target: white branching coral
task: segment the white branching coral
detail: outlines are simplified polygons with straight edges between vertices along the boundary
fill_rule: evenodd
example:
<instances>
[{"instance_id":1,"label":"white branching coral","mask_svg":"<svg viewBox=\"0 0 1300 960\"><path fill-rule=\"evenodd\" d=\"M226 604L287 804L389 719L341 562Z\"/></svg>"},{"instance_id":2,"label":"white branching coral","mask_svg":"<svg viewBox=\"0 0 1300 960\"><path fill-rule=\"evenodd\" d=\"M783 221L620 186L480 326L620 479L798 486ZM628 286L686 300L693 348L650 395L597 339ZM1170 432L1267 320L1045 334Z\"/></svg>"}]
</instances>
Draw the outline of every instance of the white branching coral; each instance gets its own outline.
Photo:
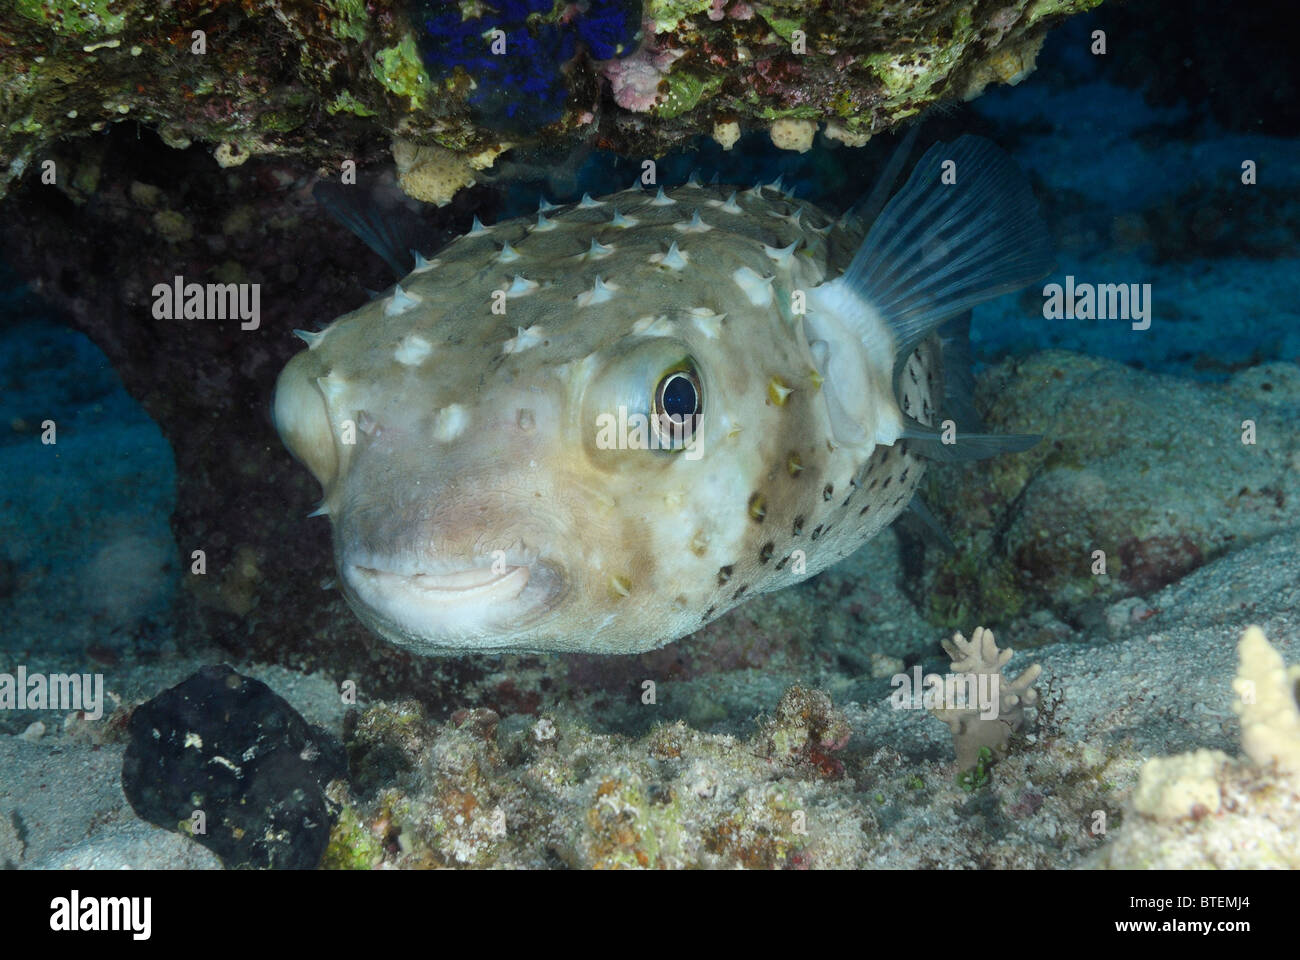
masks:
<instances>
[{"instance_id":1,"label":"white branching coral","mask_svg":"<svg viewBox=\"0 0 1300 960\"><path fill-rule=\"evenodd\" d=\"M1238 642L1238 669L1232 686L1237 695L1233 708L1241 719L1243 751L1254 766L1293 780L1300 780L1300 711L1294 691L1300 676L1300 667L1287 668L1258 626L1250 626ZM1235 765L1226 754L1216 750L1200 750L1185 754L1153 758L1143 766L1134 800L1136 811L1157 820L1172 821L1187 817L1195 818L1220 811L1224 778L1232 773Z\"/></svg>"},{"instance_id":2,"label":"white branching coral","mask_svg":"<svg viewBox=\"0 0 1300 960\"><path fill-rule=\"evenodd\" d=\"M1287 668L1278 652L1270 645L1259 627L1253 625L1245 631L1238 645L1239 667L1233 686L1237 698L1233 708L1240 718L1242 729L1242 749L1255 764L1264 767L1275 765L1280 774L1300 779L1300 705L1297 700L1300 683L1300 664Z\"/></svg>"},{"instance_id":3,"label":"white branching coral","mask_svg":"<svg viewBox=\"0 0 1300 960\"><path fill-rule=\"evenodd\" d=\"M1243 634L1238 645L1238 668L1232 685L1237 697L1234 708L1241 721L1243 758L1232 758L1218 750L1199 750L1174 756L1153 758L1142 767L1132 807L1140 816L1126 818L1122 831L1096 855L1095 865L1116 868L1219 868L1300 867L1300 666L1286 667L1259 627L1251 626Z\"/></svg>"},{"instance_id":4,"label":"white branching coral","mask_svg":"<svg viewBox=\"0 0 1300 960\"><path fill-rule=\"evenodd\" d=\"M1025 725L1025 708L1035 706L1039 695L1033 685L1041 673L1041 665L1033 664L1009 683L1002 676L1002 669L1014 655L1011 648L998 650L992 631L978 626L969 641L960 632L941 644L952 661L951 668L954 674L976 677L976 688L981 690L991 685L991 678L996 678L997 711L994 717L982 716L979 704L933 708L929 711L948 726L952 734L959 767L963 771L975 768L979 761L981 749L988 748L996 755L1005 753L1010 737Z\"/></svg>"}]
</instances>

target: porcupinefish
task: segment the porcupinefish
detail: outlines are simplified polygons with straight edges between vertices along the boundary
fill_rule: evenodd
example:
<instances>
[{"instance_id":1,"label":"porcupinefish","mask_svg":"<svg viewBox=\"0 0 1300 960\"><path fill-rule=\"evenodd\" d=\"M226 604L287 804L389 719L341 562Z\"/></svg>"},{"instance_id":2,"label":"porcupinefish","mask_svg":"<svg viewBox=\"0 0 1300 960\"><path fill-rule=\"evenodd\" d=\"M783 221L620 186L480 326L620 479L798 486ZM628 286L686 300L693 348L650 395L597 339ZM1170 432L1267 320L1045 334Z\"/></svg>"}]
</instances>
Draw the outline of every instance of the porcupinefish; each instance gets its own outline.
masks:
<instances>
[{"instance_id":1,"label":"porcupinefish","mask_svg":"<svg viewBox=\"0 0 1300 960\"><path fill-rule=\"evenodd\" d=\"M273 414L284 444L322 483L342 591L359 618L384 638L422 654L522 651L641 652L689 634L751 597L799 582L853 552L909 506L928 459L974 458L1023 449L1038 438L973 433L946 411L942 325L981 302L1039 279L1051 270L1049 241L1031 193L1011 160L987 140L965 136L932 146L866 232L850 215L838 220L769 186L740 191L699 185L628 191L542 209L537 216L474 228L416 267L389 292L314 334L278 377Z\"/></svg>"}]
</instances>

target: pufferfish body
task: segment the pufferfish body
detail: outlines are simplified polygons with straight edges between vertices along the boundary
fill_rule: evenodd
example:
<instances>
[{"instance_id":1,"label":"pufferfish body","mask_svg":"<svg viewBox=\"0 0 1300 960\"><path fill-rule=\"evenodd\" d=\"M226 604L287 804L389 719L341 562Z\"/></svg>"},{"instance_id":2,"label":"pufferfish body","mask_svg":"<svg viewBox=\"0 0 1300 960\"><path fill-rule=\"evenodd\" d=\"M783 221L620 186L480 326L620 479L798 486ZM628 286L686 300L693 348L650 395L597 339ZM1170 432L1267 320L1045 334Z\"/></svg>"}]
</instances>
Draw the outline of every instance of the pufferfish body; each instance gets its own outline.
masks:
<instances>
[{"instance_id":1,"label":"pufferfish body","mask_svg":"<svg viewBox=\"0 0 1300 960\"><path fill-rule=\"evenodd\" d=\"M278 378L273 417L286 446L322 483L342 591L359 617L384 638L423 654L523 651L641 652L693 632L751 597L797 583L852 553L909 505L928 459L960 459L1022 449L1036 438L969 434L947 417L940 326L979 302L1022 286L1050 270L1049 245L1032 197L1009 158L986 140L964 137L931 148L867 232L768 187L640 189L545 209L536 216L473 229L415 268L388 293L313 334Z\"/></svg>"}]
</instances>

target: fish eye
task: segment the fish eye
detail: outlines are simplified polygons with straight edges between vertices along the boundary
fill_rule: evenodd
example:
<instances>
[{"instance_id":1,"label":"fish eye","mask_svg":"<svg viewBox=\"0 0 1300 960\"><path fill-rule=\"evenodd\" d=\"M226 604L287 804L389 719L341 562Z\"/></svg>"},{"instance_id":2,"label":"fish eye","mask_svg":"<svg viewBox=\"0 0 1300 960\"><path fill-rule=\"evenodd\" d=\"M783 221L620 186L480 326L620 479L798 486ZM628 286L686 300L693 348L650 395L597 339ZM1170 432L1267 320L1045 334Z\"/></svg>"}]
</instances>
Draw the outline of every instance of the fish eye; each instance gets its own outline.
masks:
<instances>
[{"instance_id":1,"label":"fish eye","mask_svg":"<svg viewBox=\"0 0 1300 960\"><path fill-rule=\"evenodd\" d=\"M687 365L669 371L661 377L654 391L652 422L656 431L669 449L681 449L688 443L697 427L703 408L702 390L698 374L691 366Z\"/></svg>"}]
</instances>

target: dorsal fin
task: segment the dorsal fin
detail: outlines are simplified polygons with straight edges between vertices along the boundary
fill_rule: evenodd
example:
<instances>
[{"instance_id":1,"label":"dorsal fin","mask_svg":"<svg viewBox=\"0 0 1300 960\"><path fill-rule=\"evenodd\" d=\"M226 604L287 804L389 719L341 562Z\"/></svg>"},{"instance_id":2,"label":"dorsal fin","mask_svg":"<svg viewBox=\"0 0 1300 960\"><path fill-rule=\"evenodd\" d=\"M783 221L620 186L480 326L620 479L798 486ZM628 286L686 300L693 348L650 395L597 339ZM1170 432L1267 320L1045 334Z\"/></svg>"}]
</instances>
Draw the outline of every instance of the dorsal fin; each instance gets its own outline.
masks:
<instances>
[{"instance_id":1,"label":"dorsal fin","mask_svg":"<svg viewBox=\"0 0 1300 960\"><path fill-rule=\"evenodd\" d=\"M869 194L856 203L844 213L842 219L851 224L856 223L865 232L877 218L890 195L898 176L912 151L922 125L918 123L911 127L896 147Z\"/></svg>"},{"instance_id":2,"label":"dorsal fin","mask_svg":"<svg viewBox=\"0 0 1300 960\"><path fill-rule=\"evenodd\" d=\"M354 234L387 263L399 279L406 276L415 265L410 252L422 224L414 214L410 214L411 222L395 213L381 213L363 188L321 181L312 189L313 196L335 220Z\"/></svg>"}]
</instances>

